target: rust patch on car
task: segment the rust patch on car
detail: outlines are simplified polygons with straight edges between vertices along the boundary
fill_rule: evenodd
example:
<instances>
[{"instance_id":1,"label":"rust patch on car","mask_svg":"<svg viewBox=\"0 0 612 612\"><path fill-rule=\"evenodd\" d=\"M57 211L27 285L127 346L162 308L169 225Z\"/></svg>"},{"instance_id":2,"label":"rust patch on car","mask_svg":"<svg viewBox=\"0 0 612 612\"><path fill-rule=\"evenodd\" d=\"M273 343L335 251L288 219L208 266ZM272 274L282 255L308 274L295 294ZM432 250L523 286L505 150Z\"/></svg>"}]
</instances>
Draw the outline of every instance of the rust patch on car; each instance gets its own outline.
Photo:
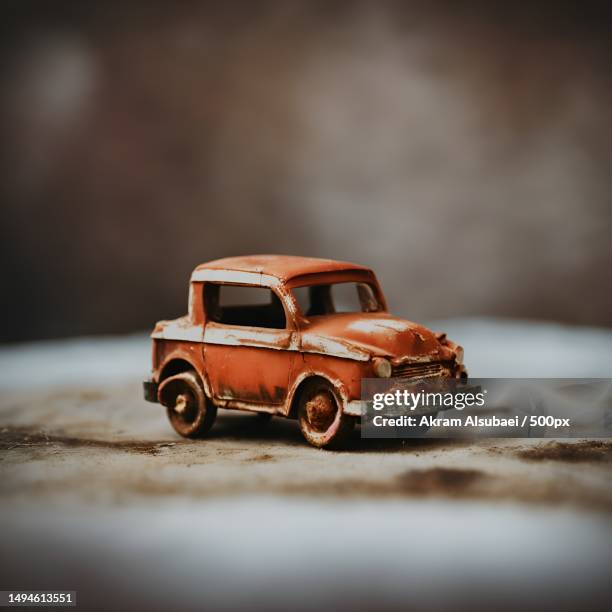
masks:
<instances>
[{"instance_id":1,"label":"rust patch on car","mask_svg":"<svg viewBox=\"0 0 612 612\"><path fill-rule=\"evenodd\" d=\"M309 423L318 431L325 431L330 427L334 420L337 409L335 401L329 392L322 391L315 394L306 401L306 411Z\"/></svg>"},{"instance_id":2,"label":"rust patch on car","mask_svg":"<svg viewBox=\"0 0 612 612\"><path fill-rule=\"evenodd\" d=\"M552 461L575 462L597 462L610 461L612 458L612 441L590 440L575 442L561 442L553 441L530 448L523 448L515 453L520 458L532 461Z\"/></svg>"}]
</instances>

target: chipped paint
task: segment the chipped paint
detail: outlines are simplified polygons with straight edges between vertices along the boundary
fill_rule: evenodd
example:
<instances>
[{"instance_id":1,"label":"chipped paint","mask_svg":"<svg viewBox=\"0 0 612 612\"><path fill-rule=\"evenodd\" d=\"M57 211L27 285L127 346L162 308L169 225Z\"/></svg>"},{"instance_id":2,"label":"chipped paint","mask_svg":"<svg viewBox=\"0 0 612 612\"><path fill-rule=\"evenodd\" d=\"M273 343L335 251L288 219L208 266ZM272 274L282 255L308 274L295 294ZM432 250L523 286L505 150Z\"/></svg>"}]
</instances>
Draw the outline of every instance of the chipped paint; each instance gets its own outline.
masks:
<instances>
[{"instance_id":1,"label":"chipped paint","mask_svg":"<svg viewBox=\"0 0 612 612\"><path fill-rule=\"evenodd\" d=\"M410 322L402 320L389 318L385 319L372 319L368 318L354 321L349 324L349 328L368 333L383 333L387 330L392 330L400 332L403 332L411 328Z\"/></svg>"},{"instance_id":2,"label":"chipped paint","mask_svg":"<svg viewBox=\"0 0 612 612\"><path fill-rule=\"evenodd\" d=\"M292 332L288 330L272 330L272 329L224 325L212 322L208 322L205 328L204 335L204 342L206 343L230 346L244 346L268 348L278 350L291 350L290 347Z\"/></svg>"},{"instance_id":3,"label":"chipped paint","mask_svg":"<svg viewBox=\"0 0 612 612\"><path fill-rule=\"evenodd\" d=\"M214 401L215 405L222 408L239 410L244 411L271 414L283 414L279 409L279 405L260 403L254 404L253 402L215 398Z\"/></svg>"},{"instance_id":4,"label":"chipped paint","mask_svg":"<svg viewBox=\"0 0 612 612\"><path fill-rule=\"evenodd\" d=\"M151 338L155 339L188 341L189 342L199 343L203 341L203 330L201 325L193 325L188 317L184 317L170 321L162 321L158 323L153 333L151 334Z\"/></svg>"},{"instance_id":5,"label":"chipped paint","mask_svg":"<svg viewBox=\"0 0 612 612\"><path fill-rule=\"evenodd\" d=\"M273 287L279 284L280 280L276 277L258 272L247 272L227 270L205 269L193 271L191 278L191 282L200 282L204 281L219 282L267 287Z\"/></svg>"},{"instance_id":6,"label":"chipped paint","mask_svg":"<svg viewBox=\"0 0 612 612\"><path fill-rule=\"evenodd\" d=\"M307 333L302 333L302 342L301 347L302 351L310 353L316 353L349 359L354 359L360 361L368 361L371 356L367 351L359 348L349 342L323 335L319 335L305 332Z\"/></svg>"},{"instance_id":7,"label":"chipped paint","mask_svg":"<svg viewBox=\"0 0 612 612\"><path fill-rule=\"evenodd\" d=\"M370 356L382 356L393 360L407 358L435 359L440 358L439 351L441 346L431 331L415 323L397 318L387 313L343 313L326 316L313 317L301 326L303 335L311 334L340 342L345 346L350 346L353 351L358 350Z\"/></svg>"},{"instance_id":8,"label":"chipped paint","mask_svg":"<svg viewBox=\"0 0 612 612\"><path fill-rule=\"evenodd\" d=\"M198 286L191 282L189 286L188 305L188 313L187 317L190 322L194 323L194 316L196 300L196 286Z\"/></svg>"}]
</instances>

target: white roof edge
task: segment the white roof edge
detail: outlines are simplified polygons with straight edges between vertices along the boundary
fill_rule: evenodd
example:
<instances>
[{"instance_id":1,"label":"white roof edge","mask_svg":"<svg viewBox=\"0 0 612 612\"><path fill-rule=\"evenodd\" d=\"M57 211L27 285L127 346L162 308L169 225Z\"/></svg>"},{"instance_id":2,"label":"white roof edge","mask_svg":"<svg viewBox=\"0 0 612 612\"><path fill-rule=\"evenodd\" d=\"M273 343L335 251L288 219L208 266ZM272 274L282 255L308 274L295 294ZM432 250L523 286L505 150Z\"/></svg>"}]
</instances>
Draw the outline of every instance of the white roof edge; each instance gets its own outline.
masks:
<instances>
[{"instance_id":1,"label":"white roof edge","mask_svg":"<svg viewBox=\"0 0 612 612\"><path fill-rule=\"evenodd\" d=\"M233 270L213 269L202 269L193 271L191 278L191 282L200 282L204 281L234 283L271 287L281 284L281 280L277 277L259 272L246 272Z\"/></svg>"}]
</instances>

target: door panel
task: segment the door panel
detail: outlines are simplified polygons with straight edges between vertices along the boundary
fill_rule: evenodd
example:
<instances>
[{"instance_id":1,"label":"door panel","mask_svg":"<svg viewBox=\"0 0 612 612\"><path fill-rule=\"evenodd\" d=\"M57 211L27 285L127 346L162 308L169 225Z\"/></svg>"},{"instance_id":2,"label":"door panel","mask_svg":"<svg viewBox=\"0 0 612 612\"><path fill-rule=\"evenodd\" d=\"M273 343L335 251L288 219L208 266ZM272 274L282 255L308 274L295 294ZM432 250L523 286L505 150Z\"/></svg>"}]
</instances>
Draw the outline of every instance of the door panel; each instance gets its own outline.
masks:
<instances>
[{"instance_id":1,"label":"door panel","mask_svg":"<svg viewBox=\"0 0 612 612\"><path fill-rule=\"evenodd\" d=\"M297 351L289 350L293 333L289 330L277 330L208 322L205 328L204 339L204 355L208 377L214 396L220 399L237 400L261 404L282 404L286 399L290 373Z\"/></svg>"}]
</instances>

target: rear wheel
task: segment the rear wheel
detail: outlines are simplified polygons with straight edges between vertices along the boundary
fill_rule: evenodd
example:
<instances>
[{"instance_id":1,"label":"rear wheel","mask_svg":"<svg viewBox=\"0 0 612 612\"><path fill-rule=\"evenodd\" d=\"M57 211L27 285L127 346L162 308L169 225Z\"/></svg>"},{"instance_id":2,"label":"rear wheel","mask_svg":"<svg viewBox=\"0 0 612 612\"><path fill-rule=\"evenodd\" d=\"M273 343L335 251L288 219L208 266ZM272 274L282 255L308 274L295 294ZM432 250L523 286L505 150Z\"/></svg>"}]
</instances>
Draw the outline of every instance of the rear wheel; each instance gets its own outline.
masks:
<instances>
[{"instance_id":1,"label":"rear wheel","mask_svg":"<svg viewBox=\"0 0 612 612\"><path fill-rule=\"evenodd\" d=\"M206 396L199 377L195 371L190 370L175 375L163 381L160 385L158 393L159 402L166 407L168 418L176 432L184 437L191 438L202 437L210 430L216 418L217 409Z\"/></svg>"},{"instance_id":2,"label":"rear wheel","mask_svg":"<svg viewBox=\"0 0 612 612\"><path fill-rule=\"evenodd\" d=\"M300 428L304 437L311 445L321 448L328 448L339 447L345 442L353 428L355 423L354 419L342 413L342 403L337 392L329 382L323 379L315 379L307 384L300 397L298 410Z\"/></svg>"}]
</instances>

